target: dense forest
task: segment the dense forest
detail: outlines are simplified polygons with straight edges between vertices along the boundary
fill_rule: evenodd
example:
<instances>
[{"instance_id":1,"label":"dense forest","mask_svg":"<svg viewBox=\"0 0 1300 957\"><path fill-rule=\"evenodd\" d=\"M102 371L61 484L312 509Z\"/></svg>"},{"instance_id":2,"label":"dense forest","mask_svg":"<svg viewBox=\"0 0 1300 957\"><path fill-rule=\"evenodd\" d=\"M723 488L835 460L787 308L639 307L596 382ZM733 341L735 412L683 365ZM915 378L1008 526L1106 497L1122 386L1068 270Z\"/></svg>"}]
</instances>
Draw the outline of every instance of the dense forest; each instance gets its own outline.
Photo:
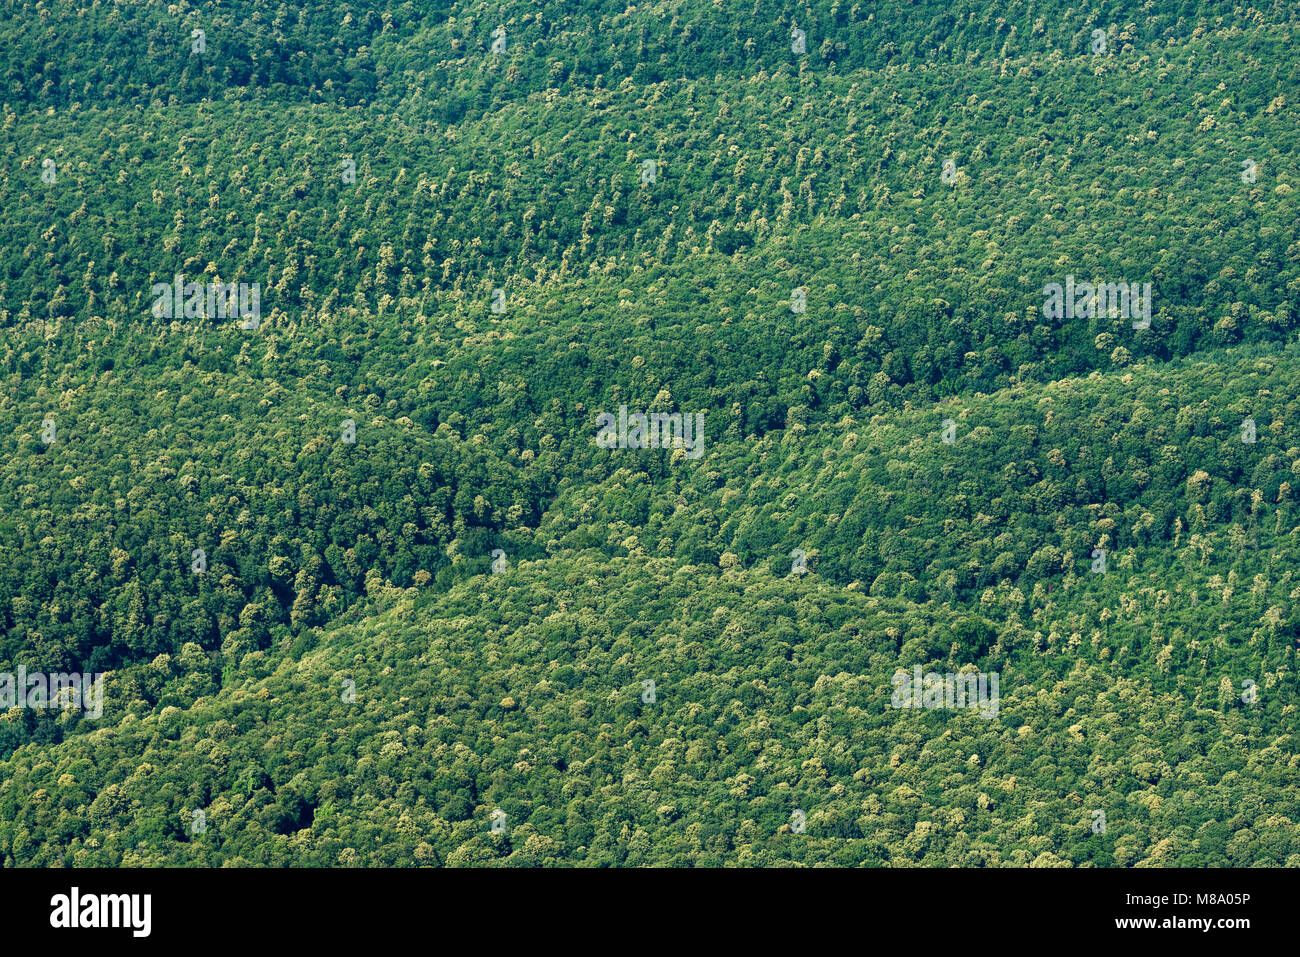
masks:
<instances>
[{"instance_id":1,"label":"dense forest","mask_svg":"<svg viewBox=\"0 0 1300 957\"><path fill-rule=\"evenodd\" d=\"M103 674L103 712L0 704L0 866L1300 866L1300 728L1295 695L1300 623L1300 114L1300 8L1267 2L719 2L320 3L0 2L0 672ZM998 712L897 706L895 678L914 672L999 677ZM702 421L701 451L597 442L599 416ZM1149 319L1094 307L1051 313L1047 288L1149 283ZM189 304L189 285L258 285L261 315L245 323ZM184 295L162 315L155 300L175 282Z\"/></svg>"}]
</instances>

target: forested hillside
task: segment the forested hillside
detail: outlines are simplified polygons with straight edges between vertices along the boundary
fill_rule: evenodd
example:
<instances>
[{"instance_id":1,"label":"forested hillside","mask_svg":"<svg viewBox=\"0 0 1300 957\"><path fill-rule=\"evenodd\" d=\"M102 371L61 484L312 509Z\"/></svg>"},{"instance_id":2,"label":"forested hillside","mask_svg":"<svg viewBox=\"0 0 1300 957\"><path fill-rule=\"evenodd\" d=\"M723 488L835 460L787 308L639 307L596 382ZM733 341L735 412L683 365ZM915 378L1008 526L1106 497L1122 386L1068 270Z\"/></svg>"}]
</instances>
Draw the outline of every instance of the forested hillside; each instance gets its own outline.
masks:
<instances>
[{"instance_id":1,"label":"forested hillside","mask_svg":"<svg viewBox=\"0 0 1300 957\"><path fill-rule=\"evenodd\" d=\"M861 2L483 3L9 3L0 4L0 329L0 672L104 674L103 713L0 702L0 862L4 865L1300 866L1300 731L1295 700L1300 617L1300 206L1300 10L1286 3ZM1000 678L994 712L899 702L898 678L914 672ZM701 421L698 450L598 441L600 415ZM186 284L258 286L261 313L242 323L191 297ZM1050 286L1124 286L1124 308L1049 310Z\"/></svg>"}]
</instances>

